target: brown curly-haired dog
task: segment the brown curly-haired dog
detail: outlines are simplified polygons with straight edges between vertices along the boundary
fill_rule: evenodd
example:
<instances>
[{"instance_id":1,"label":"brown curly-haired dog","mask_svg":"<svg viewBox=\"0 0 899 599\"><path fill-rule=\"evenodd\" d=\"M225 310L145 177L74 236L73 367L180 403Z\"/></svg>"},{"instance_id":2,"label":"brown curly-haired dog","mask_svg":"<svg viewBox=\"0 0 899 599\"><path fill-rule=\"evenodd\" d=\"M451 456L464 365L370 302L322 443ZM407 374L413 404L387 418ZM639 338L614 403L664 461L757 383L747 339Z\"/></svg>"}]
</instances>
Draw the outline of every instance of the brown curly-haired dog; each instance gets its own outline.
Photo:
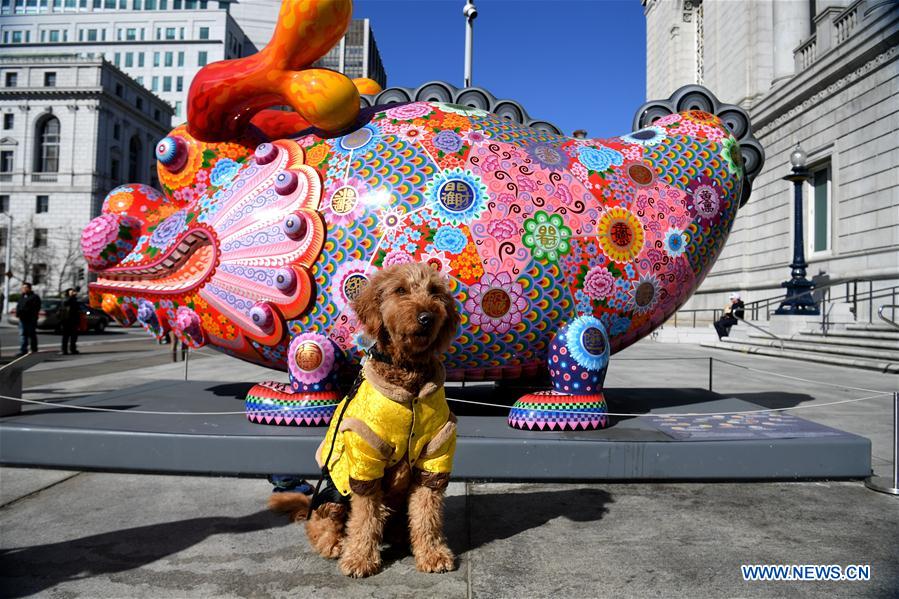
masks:
<instances>
[{"instance_id":1,"label":"brown curly-haired dog","mask_svg":"<svg viewBox=\"0 0 899 599\"><path fill-rule=\"evenodd\" d=\"M440 358L456 335L460 318L444 277L425 264L399 264L377 272L352 305L366 333L376 342L363 368L364 381L352 403L348 404L342 421L335 417L316 456L320 465L329 457L329 448L334 444L324 502L318 501L305 527L312 546L325 558L340 558L339 567L345 575L359 577L374 574L381 568L380 546L388 520L408 514L408 537L419 571L444 572L454 568L454 557L443 537L443 499L455 446L455 419L447 407L443 387L445 373ZM311 508L309 498L299 493L273 493L268 504L273 510L291 512L295 520L304 518Z\"/></svg>"}]
</instances>

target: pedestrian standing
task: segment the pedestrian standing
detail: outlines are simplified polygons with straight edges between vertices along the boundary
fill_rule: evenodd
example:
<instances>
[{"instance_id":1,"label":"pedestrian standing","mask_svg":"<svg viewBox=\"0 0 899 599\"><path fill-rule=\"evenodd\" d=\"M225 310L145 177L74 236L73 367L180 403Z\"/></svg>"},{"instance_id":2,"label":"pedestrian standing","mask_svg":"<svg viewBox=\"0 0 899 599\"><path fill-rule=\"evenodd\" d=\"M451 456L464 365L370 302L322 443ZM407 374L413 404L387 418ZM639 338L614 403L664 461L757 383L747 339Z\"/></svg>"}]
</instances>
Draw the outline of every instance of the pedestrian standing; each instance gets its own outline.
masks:
<instances>
[{"instance_id":1,"label":"pedestrian standing","mask_svg":"<svg viewBox=\"0 0 899 599\"><path fill-rule=\"evenodd\" d=\"M23 282L21 289L21 295L18 301L16 309L16 315L19 320L20 344L20 349L19 356L28 353L29 347L31 352L38 352L37 329L37 322L41 306L41 298L32 290L32 286L30 282Z\"/></svg>"},{"instance_id":2,"label":"pedestrian standing","mask_svg":"<svg viewBox=\"0 0 899 599\"><path fill-rule=\"evenodd\" d=\"M59 308L59 322L62 333L62 354L77 354L81 353L77 349L77 342L81 321L81 310L80 303L77 298L77 291L73 288L69 288L64 293L63 299Z\"/></svg>"}]
</instances>

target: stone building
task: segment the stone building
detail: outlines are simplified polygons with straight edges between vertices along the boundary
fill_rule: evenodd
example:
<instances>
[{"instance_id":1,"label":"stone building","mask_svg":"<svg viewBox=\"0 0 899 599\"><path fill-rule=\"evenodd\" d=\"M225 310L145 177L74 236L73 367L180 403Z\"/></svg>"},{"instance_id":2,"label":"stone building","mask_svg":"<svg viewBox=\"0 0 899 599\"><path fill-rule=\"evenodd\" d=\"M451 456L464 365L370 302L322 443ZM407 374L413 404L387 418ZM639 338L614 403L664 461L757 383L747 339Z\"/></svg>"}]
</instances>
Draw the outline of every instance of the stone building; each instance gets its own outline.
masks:
<instances>
[{"instance_id":1,"label":"stone building","mask_svg":"<svg viewBox=\"0 0 899 599\"><path fill-rule=\"evenodd\" d=\"M782 295L780 283L789 278L793 247L793 184L781 179L790 171L789 154L797 142L807 152L812 178L804 187L804 239L809 278L822 276L831 282L861 279L854 287L865 292L856 308L859 318L866 318L879 304L891 303L889 290L899 285L899 59L899 5L893 0L642 0L647 23L647 98L665 98L683 84L702 83L725 102L740 105L750 112L756 138L766 147L766 166L755 181L752 197L740 211L728 243L707 279L684 309L720 308L731 291L740 290L746 302ZM866 306L869 288L881 298ZM838 285L831 292L843 294L846 286Z\"/></svg>"},{"instance_id":2,"label":"stone building","mask_svg":"<svg viewBox=\"0 0 899 599\"><path fill-rule=\"evenodd\" d=\"M59 289L74 285L84 288L86 274L80 248L80 231L99 211L106 193L119 184L138 181L156 182L154 144L168 132L173 108L102 57L94 55L0 56L0 111L3 128L0 137L0 235L0 272L12 271L15 285L22 280L34 280L39 293L55 294ZM13 217L12 262L7 266L4 259L9 223L7 214Z\"/></svg>"},{"instance_id":3,"label":"stone building","mask_svg":"<svg viewBox=\"0 0 899 599\"><path fill-rule=\"evenodd\" d=\"M105 55L106 59L174 107L173 125L186 120L186 101L192 78L207 63L250 55L256 52L256 48L229 12L230 2L222 0L56 0L0 0L0 53L19 55L41 53L89 53Z\"/></svg>"}]
</instances>

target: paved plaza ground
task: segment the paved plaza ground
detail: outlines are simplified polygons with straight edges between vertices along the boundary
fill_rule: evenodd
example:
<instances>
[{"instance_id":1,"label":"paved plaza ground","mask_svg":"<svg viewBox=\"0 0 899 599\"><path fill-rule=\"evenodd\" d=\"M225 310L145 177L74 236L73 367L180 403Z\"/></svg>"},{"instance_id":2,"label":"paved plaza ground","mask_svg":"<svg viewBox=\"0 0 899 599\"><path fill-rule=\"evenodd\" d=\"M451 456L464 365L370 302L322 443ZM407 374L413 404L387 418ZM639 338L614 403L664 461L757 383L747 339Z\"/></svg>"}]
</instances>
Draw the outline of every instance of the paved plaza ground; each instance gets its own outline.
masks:
<instances>
[{"instance_id":1,"label":"paved plaza ground","mask_svg":"<svg viewBox=\"0 0 899 599\"><path fill-rule=\"evenodd\" d=\"M264 480L73 472L2 467L0 479L0 596L7 597L873 597L899 596L899 499L868 491L861 482L657 483L528 484L453 482L446 503L448 541L459 557L457 571L443 575L421 575L405 550L385 549L385 571L364 581L343 578L332 563L312 554L301 528L263 509L270 487ZM605 385L622 398L632 388L706 387L709 355L736 365L715 361L714 390L769 407L808 406L796 415L871 438L874 471L885 475L891 460L891 399L885 396L863 402L821 407L815 405L870 394L783 377L885 391L897 388L897 376L716 351L689 345L667 345L646 340L615 356ZM171 364L169 351L136 334L115 330L110 335L85 337L81 356L54 358L25 375L26 397L55 399L107 391L159 378L184 378L183 363ZM743 582L741 564L870 564L870 582ZM205 351L191 357L189 377L206 380L249 381L272 377L272 372ZM0 331L4 353L9 349L8 335Z\"/></svg>"}]
</instances>

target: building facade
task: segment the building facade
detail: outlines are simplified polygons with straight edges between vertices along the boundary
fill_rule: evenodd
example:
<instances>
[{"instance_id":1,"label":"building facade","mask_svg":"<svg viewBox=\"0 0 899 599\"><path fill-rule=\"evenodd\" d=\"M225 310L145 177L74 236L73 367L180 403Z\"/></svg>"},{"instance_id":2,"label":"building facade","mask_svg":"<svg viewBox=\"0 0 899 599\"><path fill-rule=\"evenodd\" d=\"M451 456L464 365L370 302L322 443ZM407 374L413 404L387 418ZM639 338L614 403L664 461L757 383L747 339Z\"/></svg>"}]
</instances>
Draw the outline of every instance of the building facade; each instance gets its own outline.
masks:
<instances>
[{"instance_id":1,"label":"building facade","mask_svg":"<svg viewBox=\"0 0 899 599\"><path fill-rule=\"evenodd\" d=\"M899 17L899 5L893 0L733 0L729 1L643 0L647 26L647 97L664 99L684 83L704 84L724 102L741 105L750 113L755 137L766 147L766 165L756 180L750 201L740 210L732 234L713 269L685 309L721 308L730 292L741 289L745 302L777 296L781 282L789 279L793 248L793 186L782 178L790 172L789 155L797 143L807 152L812 178L804 187L804 243L809 276L832 282L862 279L861 289L887 290L899 285Z\"/></svg>"},{"instance_id":2,"label":"building facade","mask_svg":"<svg viewBox=\"0 0 899 599\"><path fill-rule=\"evenodd\" d=\"M0 272L12 271L15 281L32 280L40 294L54 294L68 286L85 287L85 266L80 249L80 231L99 212L106 193L117 185L135 181L156 182L156 163L153 149L157 140L168 132L173 107L98 55L49 55L45 56L0 56L0 111L3 128L0 137L0 237ZM3 259L9 226L12 215L12 261L8 266Z\"/></svg>"},{"instance_id":3,"label":"building facade","mask_svg":"<svg viewBox=\"0 0 899 599\"><path fill-rule=\"evenodd\" d=\"M185 120L189 86L196 73L208 63L256 53L256 48L229 12L230 2L199 0L0 0L0 54L19 55L42 53L74 53L103 54L106 59L174 107L173 125Z\"/></svg>"}]
</instances>

